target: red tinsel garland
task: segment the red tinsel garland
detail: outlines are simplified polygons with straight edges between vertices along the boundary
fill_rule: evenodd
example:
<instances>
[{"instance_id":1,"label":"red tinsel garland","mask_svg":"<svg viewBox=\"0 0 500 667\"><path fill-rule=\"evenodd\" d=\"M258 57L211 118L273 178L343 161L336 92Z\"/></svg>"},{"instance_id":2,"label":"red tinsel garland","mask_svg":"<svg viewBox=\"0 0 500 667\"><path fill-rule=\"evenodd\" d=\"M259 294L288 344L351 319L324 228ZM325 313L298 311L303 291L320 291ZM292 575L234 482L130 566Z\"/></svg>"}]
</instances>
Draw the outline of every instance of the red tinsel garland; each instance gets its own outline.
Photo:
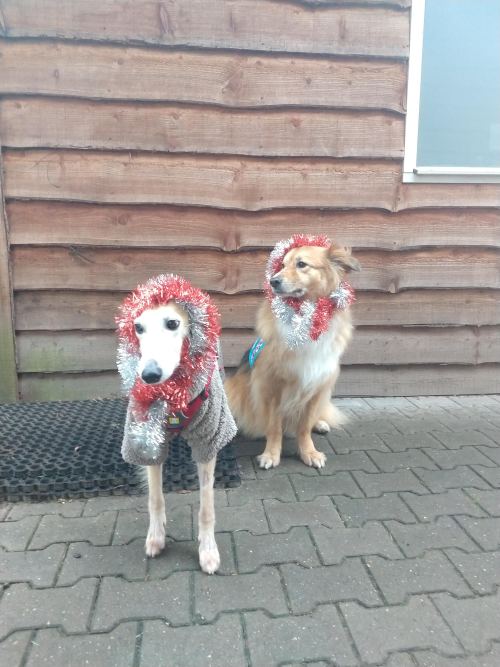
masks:
<instances>
[{"instance_id":1,"label":"red tinsel garland","mask_svg":"<svg viewBox=\"0 0 500 667\"><path fill-rule=\"evenodd\" d=\"M145 310L165 305L170 301L189 304L200 310L205 337L205 348L194 355L190 348L189 339L185 340L182 347L180 363L173 375L165 382L155 385L144 384L138 377L131 391L133 397L146 416L147 410L154 401L161 399L166 401L171 412L184 411L189 403L195 377L201 373L210 373L217 358L217 346L220 333L220 314L208 295L193 286L181 276L165 275L149 280L146 284L140 285L125 299L121 306L116 320L119 338L131 348L131 352L139 355L139 343L133 323Z\"/></svg>"}]
</instances>

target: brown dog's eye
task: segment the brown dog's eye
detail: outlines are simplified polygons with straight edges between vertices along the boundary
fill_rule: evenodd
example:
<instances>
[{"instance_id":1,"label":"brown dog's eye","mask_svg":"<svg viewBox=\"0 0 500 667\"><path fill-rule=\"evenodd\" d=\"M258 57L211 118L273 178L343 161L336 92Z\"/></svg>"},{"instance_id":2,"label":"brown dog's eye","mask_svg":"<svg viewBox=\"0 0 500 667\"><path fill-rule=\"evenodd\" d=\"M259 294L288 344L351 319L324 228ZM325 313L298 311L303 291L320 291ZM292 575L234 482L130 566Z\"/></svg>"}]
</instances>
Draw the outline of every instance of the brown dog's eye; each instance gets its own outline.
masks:
<instances>
[{"instance_id":1,"label":"brown dog's eye","mask_svg":"<svg viewBox=\"0 0 500 667\"><path fill-rule=\"evenodd\" d=\"M173 331L174 330L178 329L180 322L179 320L169 319L170 320L165 320L165 324L166 328Z\"/></svg>"},{"instance_id":2,"label":"brown dog's eye","mask_svg":"<svg viewBox=\"0 0 500 667\"><path fill-rule=\"evenodd\" d=\"M296 265L297 268L302 269L306 267L307 265L304 261L300 260L299 260Z\"/></svg>"},{"instance_id":3,"label":"brown dog's eye","mask_svg":"<svg viewBox=\"0 0 500 667\"><path fill-rule=\"evenodd\" d=\"M139 323L135 323L134 326L136 333L140 335L140 334L144 333L144 327Z\"/></svg>"}]
</instances>

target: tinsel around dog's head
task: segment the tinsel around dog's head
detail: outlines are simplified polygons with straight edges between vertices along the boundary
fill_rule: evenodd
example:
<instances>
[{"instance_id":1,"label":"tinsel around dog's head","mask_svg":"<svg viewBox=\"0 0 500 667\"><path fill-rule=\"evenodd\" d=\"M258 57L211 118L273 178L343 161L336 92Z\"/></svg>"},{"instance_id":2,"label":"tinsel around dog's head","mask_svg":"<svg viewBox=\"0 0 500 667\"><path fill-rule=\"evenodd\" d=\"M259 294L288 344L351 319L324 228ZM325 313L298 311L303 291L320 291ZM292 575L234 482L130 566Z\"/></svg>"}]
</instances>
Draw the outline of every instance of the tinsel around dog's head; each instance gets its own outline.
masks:
<instances>
[{"instance_id":1,"label":"tinsel around dog's head","mask_svg":"<svg viewBox=\"0 0 500 667\"><path fill-rule=\"evenodd\" d=\"M208 295L193 286L182 277L171 274L160 275L137 287L121 304L116 320L119 342L117 363L125 392L133 395L142 406L150 405L155 400L162 399L169 403L172 410L184 409L189 399L189 392L194 380L194 376L210 376L217 357L218 341L220 333L220 317L217 309ZM189 334L183 346L179 365L173 376L165 382L158 385L145 385L137 376L137 370L140 354L139 342L134 327L135 320L146 310L165 305L173 300L186 310L189 321Z\"/></svg>"},{"instance_id":2,"label":"tinsel around dog's head","mask_svg":"<svg viewBox=\"0 0 500 667\"><path fill-rule=\"evenodd\" d=\"M312 246L326 248L331 247L331 241L324 235L317 235L317 236L302 234L296 234L288 239L277 242L270 254L267 265L266 272L266 280L268 284L270 279L283 268L283 261L287 253L295 248L307 246Z\"/></svg>"}]
</instances>

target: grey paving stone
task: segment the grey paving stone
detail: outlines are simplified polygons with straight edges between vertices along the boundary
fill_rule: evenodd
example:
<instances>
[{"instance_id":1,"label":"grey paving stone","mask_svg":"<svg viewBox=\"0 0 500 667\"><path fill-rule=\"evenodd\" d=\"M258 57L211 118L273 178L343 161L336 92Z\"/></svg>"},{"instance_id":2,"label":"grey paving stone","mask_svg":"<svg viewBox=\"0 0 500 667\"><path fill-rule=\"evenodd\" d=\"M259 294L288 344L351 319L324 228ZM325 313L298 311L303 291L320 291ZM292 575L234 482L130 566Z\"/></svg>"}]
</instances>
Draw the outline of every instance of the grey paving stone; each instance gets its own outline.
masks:
<instances>
[{"instance_id":1,"label":"grey paving stone","mask_svg":"<svg viewBox=\"0 0 500 667\"><path fill-rule=\"evenodd\" d=\"M0 579L2 583L13 582L30 582L37 587L47 587L53 585L58 567L61 563L65 550L65 545L61 544L56 544L39 551L30 551L0 552Z\"/></svg>"},{"instance_id":2,"label":"grey paving stone","mask_svg":"<svg viewBox=\"0 0 500 667\"><path fill-rule=\"evenodd\" d=\"M460 524L475 541L485 550L494 550L500 548L500 518L477 518L463 517L457 517L457 520Z\"/></svg>"},{"instance_id":3,"label":"grey paving stone","mask_svg":"<svg viewBox=\"0 0 500 667\"><path fill-rule=\"evenodd\" d=\"M0 522L5 520L12 507L12 504L7 502L1 501L0 502Z\"/></svg>"},{"instance_id":4,"label":"grey paving stone","mask_svg":"<svg viewBox=\"0 0 500 667\"><path fill-rule=\"evenodd\" d=\"M386 435L382 436L383 443L384 442L392 452L401 452L409 449L430 448L437 449L445 447L428 433L418 433L416 434L408 434Z\"/></svg>"},{"instance_id":5,"label":"grey paving stone","mask_svg":"<svg viewBox=\"0 0 500 667\"><path fill-rule=\"evenodd\" d=\"M482 408L487 407L498 408L498 403L494 397L486 395L465 395L459 396L450 397L451 401L461 406L468 408Z\"/></svg>"},{"instance_id":6,"label":"grey paving stone","mask_svg":"<svg viewBox=\"0 0 500 667\"><path fill-rule=\"evenodd\" d=\"M326 496L322 496L312 501L283 503L276 500L264 500L263 502L268 517L272 532L286 532L293 526L317 525L320 524L330 526L343 526L342 522L330 499Z\"/></svg>"},{"instance_id":7,"label":"grey paving stone","mask_svg":"<svg viewBox=\"0 0 500 667\"><path fill-rule=\"evenodd\" d=\"M437 594L432 596L433 601L466 650L476 652L485 652L489 650L491 640L500 640L500 591L497 590L496 595L464 599L456 599L447 594Z\"/></svg>"},{"instance_id":8,"label":"grey paving stone","mask_svg":"<svg viewBox=\"0 0 500 667\"><path fill-rule=\"evenodd\" d=\"M342 428L353 437L355 437L378 434L379 435L397 433L397 430L393 423L384 418L378 418L372 419L368 417L364 417L357 420L352 419Z\"/></svg>"},{"instance_id":9,"label":"grey paving stone","mask_svg":"<svg viewBox=\"0 0 500 667\"><path fill-rule=\"evenodd\" d=\"M500 467L500 446L478 446L477 449L486 457L487 457L493 461Z\"/></svg>"},{"instance_id":10,"label":"grey paving stone","mask_svg":"<svg viewBox=\"0 0 500 667\"><path fill-rule=\"evenodd\" d=\"M472 592L443 553L436 551L424 553L420 558L389 560L376 556L365 559L378 585L384 594L389 604L403 603L408 595L412 594L430 592L447 591L458 596L470 596Z\"/></svg>"},{"instance_id":11,"label":"grey paving stone","mask_svg":"<svg viewBox=\"0 0 500 667\"><path fill-rule=\"evenodd\" d=\"M324 660L333 661L339 667L358 667L358 662L354 654L338 613L334 606L318 607L311 615L270 619L262 611L248 612L244 614L247 631L250 659L252 667L270 667L286 661L301 663L305 661Z\"/></svg>"},{"instance_id":12,"label":"grey paving stone","mask_svg":"<svg viewBox=\"0 0 500 667\"><path fill-rule=\"evenodd\" d=\"M386 525L407 557L413 557L422 554L427 550L448 547L457 547L469 551L476 551L477 547L457 523L451 517L441 517L432 523L408 525L404 525L394 521L387 521Z\"/></svg>"},{"instance_id":13,"label":"grey paving stone","mask_svg":"<svg viewBox=\"0 0 500 667\"><path fill-rule=\"evenodd\" d=\"M500 552L476 553L472 553L468 554L456 549L451 549L446 551L449 557L465 579L473 589L480 594L493 593L500 584Z\"/></svg>"},{"instance_id":14,"label":"grey paving stone","mask_svg":"<svg viewBox=\"0 0 500 667\"><path fill-rule=\"evenodd\" d=\"M96 605L91 624L93 630L108 630L121 621L139 618L162 618L174 624L188 624L190 619L189 602L189 578L192 574L188 572L175 572L166 579L150 581L131 582L115 577L106 577L102 579Z\"/></svg>"},{"instance_id":15,"label":"grey paving stone","mask_svg":"<svg viewBox=\"0 0 500 667\"><path fill-rule=\"evenodd\" d=\"M83 579L72 587L32 589L25 583L13 584L5 590L0 602L0 640L15 629L30 629L61 625L67 633L85 633L97 582L95 579Z\"/></svg>"},{"instance_id":16,"label":"grey paving stone","mask_svg":"<svg viewBox=\"0 0 500 667\"><path fill-rule=\"evenodd\" d=\"M113 511L133 509L144 512L148 512L147 499L147 495L130 495L108 496L96 497L88 499L83 510L83 516L96 516L107 511Z\"/></svg>"},{"instance_id":17,"label":"grey paving stone","mask_svg":"<svg viewBox=\"0 0 500 667\"><path fill-rule=\"evenodd\" d=\"M491 650L481 655L475 655L464 657L444 657L430 651L417 652L414 654L418 667L498 667L500 664L500 644L493 644Z\"/></svg>"},{"instance_id":18,"label":"grey paving stone","mask_svg":"<svg viewBox=\"0 0 500 667\"><path fill-rule=\"evenodd\" d=\"M281 569L292 608L292 612L296 614L311 612L319 603L330 603L349 600L357 600L369 606L381 604L381 600L370 579L360 559L354 558L349 558L339 565L326 566L307 569L294 564L282 565Z\"/></svg>"},{"instance_id":19,"label":"grey paving stone","mask_svg":"<svg viewBox=\"0 0 500 667\"><path fill-rule=\"evenodd\" d=\"M124 510L118 512L118 516L112 542L113 545L117 545L126 544L140 538L145 540L147 534L149 523L149 517L147 513L134 510ZM167 507L167 539L182 540L193 540L193 509L191 505L186 505L173 509L169 512Z\"/></svg>"},{"instance_id":20,"label":"grey paving stone","mask_svg":"<svg viewBox=\"0 0 500 667\"><path fill-rule=\"evenodd\" d=\"M249 456L239 456L238 459L238 463L240 474L241 480L253 479L257 479L257 473L253 461L254 461L253 457Z\"/></svg>"},{"instance_id":21,"label":"grey paving stone","mask_svg":"<svg viewBox=\"0 0 500 667\"><path fill-rule=\"evenodd\" d=\"M146 572L146 559L143 541L135 541L127 545L97 547L84 542L70 543L58 580L57 585L66 585L74 583L82 577L92 576L101 577L107 575L119 575L129 579L144 579Z\"/></svg>"},{"instance_id":22,"label":"grey paving stone","mask_svg":"<svg viewBox=\"0 0 500 667\"><path fill-rule=\"evenodd\" d=\"M186 542L168 542L165 548L159 556L148 560L148 579L160 579L165 578L175 571L199 570L198 540ZM234 557L230 533L219 533L216 538L221 560L220 567L218 571L219 574L235 574L237 570Z\"/></svg>"},{"instance_id":23,"label":"grey paving stone","mask_svg":"<svg viewBox=\"0 0 500 667\"><path fill-rule=\"evenodd\" d=\"M6 521L0 522L0 547L4 549L14 551L26 549L31 537L34 532L36 527L40 520L40 516L28 516L18 521Z\"/></svg>"},{"instance_id":24,"label":"grey paving stone","mask_svg":"<svg viewBox=\"0 0 500 667\"><path fill-rule=\"evenodd\" d=\"M110 544L116 517L116 512L105 512L96 517L74 518L65 517L58 515L49 515L43 516L30 543L30 549L40 549L57 542L88 541L96 546Z\"/></svg>"},{"instance_id":25,"label":"grey paving stone","mask_svg":"<svg viewBox=\"0 0 500 667\"><path fill-rule=\"evenodd\" d=\"M272 567L264 567L255 573L232 576L216 576L210 577L201 572L195 574L195 611L202 621L212 622L221 611L236 611L248 609L262 609L273 615L282 615L287 613L288 609L278 570Z\"/></svg>"},{"instance_id":26,"label":"grey paving stone","mask_svg":"<svg viewBox=\"0 0 500 667\"><path fill-rule=\"evenodd\" d=\"M363 497L362 492L354 480L349 472L341 472L328 476L307 477L302 475L290 475L290 479L297 494L300 501L312 500L320 496L343 495L356 498Z\"/></svg>"},{"instance_id":27,"label":"grey paving stone","mask_svg":"<svg viewBox=\"0 0 500 667\"><path fill-rule=\"evenodd\" d=\"M68 517L77 517L81 515L85 506L85 501L79 500L61 500L60 501L33 503L26 503L22 502L13 504L8 516L9 520L19 520L26 516L57 514Z\"/></svg>"},{"instance_id":28,"label":"grey paving stone","mask_svg":"<svg viewBox=\"0 0 500 667\"><path fill-rule=\"evenodd\" d=\"M402 452L381 453L372 451L371 456L381 471L386 472L393 472L399 469L406 469L414 467L420 467L428 469L437 469L436 464L425 454L430 450L414 449L409 449Z\"/></svg>"},{"instance_id":29,"label":"grey paving stone","mask_svg":"<svg viewBox=\"0 0 500 667\"><path fill-rule=\"evenodd\" d=\"M252 572L262 565L270 565L289 562L296 562L308 567L313 567L319 565L319 559L306 527L293 527L286 533L279 533L257 536L245 531L235 533L234 538L239 572Z\"/></svg>"},{"instance_id":30,"label":"grey paving stone","mask_svg":"<svg viewBox=\"0 0 500 667\"><path fill-rule=\"evenodd\" d=\"M446 420L450 418L450 415L446 415L446 412L442 411L431 413L428 411L417 411L417 412L399 417L394 417L390 420L393 424L404 436L422 433L423 434L429 433L435 430L443 429L443 422L447 426Z\"/></svg>"},{"instance_id":31,"label":"grey paving stone","mask_svg":"<svg viewBox=\"0 0 500 667\"><path fill-rule=\"evenodd\" d=\"M345 557L354 556L378 554L391 558L401 558L401 552L389 533L381 524L371 523L361 528L335 528L331 529L323 526L312 527L311 530L324 564L336 564L341 562Z\"/></svg>"},{"instance_id":32,"label":"grey paving stone","mask_svg":"<svg viewBox=\"0 0 500 667\"><path fill-rule=\"evenodd\" d=\"M428 410L437 409L441 410L446 409L452 409L457 406L452 397L444 396L421 396L415 397L413 396L408 398L409 401L421 409Z\"/></svg>"},{"instance_id":33,"label":"grey paving stone","mask_svg":"<svg viewBox=\"0 0 500 667\"><path fill-rule=\"evenodd\" d=\"M408 491L412 491L416 493L428 493L427 489L424 487L411 470L399 470L395 472L385 473L370 473L356 472L352 473L361 488L368 497L377 497L387 492Z\"/></svg>"},{"instance_id":34,"label":"grey paving stone","mask_svg":"<svg viewBox=\"0 0 500 667\"><path fill-rule=\"evenodd\" d=\"M471 430L464 422L462 430L458 432L454 432L446 430L438 430L433 432L433 436L450 449L458 449L465 446L482 445L492 445L493 443L492 439L480 431Z\"/></svg>"},{"instance_id":35,"label":"grey paving stone","mask_svg":"<svg viewBox=\"0 0 500 667\"><path fill-rule=\"evenodd\" d=\"M473 446L465 446L456 450L426 450L429 455L441 468L448 469L463 465L479 464L492 467L496 464L486 457L486 456Z\"/></svg>"},{"instance_id":36,"label":"grey paving stone","mask_svg":"<svg viewBox=\"0 0 500 667\"><path fill-rule=\"evenodd\" d=\"M319 474L327 476L339 472L343 471L362 470L366 472L377 472L377 468L364 451L354 451L343 454L333 454L328 457L326 464L324 468L319 469Z\"/></svg>"},{"instance_id":37,"label":"grey paving stone","mask_svg":"<svg viewBox=\"0 0 500 667\"><path fill-rule=\"evenodd\" d=\"M401 496L411 508L422 522L432 521L439 516L460 514L478 517L485 516L485 514L478 505L467 496L462 489L450 489L444 492L425 495L418 495L411 493L402 493Z\"/></svg>"},{"instance_id":38,"label":"grey paving stone","mask_svg":"<svg viewBox=\"0 0 500 667\"><path fill-rule=\"evenodd\" d=\"M500 516L500 490L486 490L468 489L467 493L477 502L490 514L494 516Z\"/></svg>"},{"instance_id":39,"label":"grey paving stone","mask_svg":"<svg viewBox=\"0 0 500 667\"><path fill-rule=\"evenodd\" d=\"M268 498L273 498L284 501L295 501L295 494L289 479L287 475L278 475L267 479L242 481L242 486L227 490L228 502L230 506L241 506L253 500Z\"/></svg>"},{"instance_id":40,"label":"grey paving stone","mask_svg":"<svg viewBox=\"0 0 500 667\"><path fill-rule=\"evenodd\" d=\"M356 527L364 525L368 521L393 519L405 523L414 523L416 518L396 493L388 493L376 498L360 499L353 499L342 497L333 497L334 503L341 515L347 527Z\"/></svg>"},{"instance_id":41,"label":"grey paving stone","mask_svg":"<svg viewBox=\"0 0 500 667\"><path fill-rule=\"evenodd\" d=\"M248 503L236 509L234 507L220 508L216 511L216 521L215 528L216 532L241 531L248 531L256 535L268 533L269 527L262 503L263 502L259 500L248 502Z\"/></svg>"},{"instance_id":42,"label":"grey paving stone","mask_svg":"<svg viewBox=\"0 0 500 667\"><path fill-rule=\"evenodd\" d=\"M398 409L414 411L418 408L413 404L409 398L405 397L369 397L364 399L366 403L371 408L379 410L400 410Z\"/></svg>"},{"instance_id":43,"label":"grey paving stone","mask_svg":"<svg viewBox=\"0 0 500 667\"><path fill-rule=\"evenodd\" d=\"M490 488L490 485L496 488L500 488L500 467L496 467L492 468L475 465L474 470L482 476L489 484L483 483L482 487L477 484L470 484L470 486L474 486L477 488Z\"/></svg>"},{"instance_id":44,"label":"grey paving stone","mask_svg":"<svg viewBox=\"0 0 500 667\"><path fill-rule=\"evenodd\" d=\"M20 631L12 634L6 639L0 643L0 665L11 667L20 667L22 663L23 657L29 643L33 631Z\"/></svg>"},{"instance_id":45,"label":"grey paving stone","mask_svg":"<svg viewBox=\"0 0 500 667\"><path fill-rule=\"evenodd\" d=\"M153 667L161 664L167 667L194 667L201 663L207 667L247 667L244 648L244 642L240 620L237 614L223 615L213 624L173 628L160 621L149 621L144 623L140 667Z\"/></svg>"},{"instance_id":46,"label":"grey paving stone","mask_svg":"<svg viewBox=\"0 0 500 667\"><path fill-rule=\"evenodd\" d=\"M355 602L342 603L341 608L362 659L367 663L381 662L387 659L389 652L421 648L433 648L442 653L449 654L461 653L461 647L429 599L422 597L413 597L403 606L365 609Z\"/></svg>"},{"instance_id":47,"label":"grey paving stone","mask_svg":"<svg viewBox=\"0 0 500 667\"><path fill-rule=\"evenodd\" d=\"M386 452L391 450L387 447L378 435L372 434L364 436L355 436L339 435L337 431L332 431L328 436L328 440L334 452L339 455L346 453L357 451L361 451L376 450Z\"/></svg>"},{"instance_id":48,"label":"grey paving stone","mask_svg":"<svg viewBox=\"0 0 500 667\"><path fill-rule=\"evenodd\" d=\"M447 489L454 488L473 487L481 489L490 488L489 484L485 481L473 470L466 466L460 466L450 470L443 470L431 471L417 468L414 472L432 492L439 493ZM496 470L490 468L487 470Z\"/></svg>"},{"instance_id":49,"label":"grey paving stone","mask_svg":"<svg viewBox=\"0 0 500 667\"><path fill-rule=\"evenodd\" d=\"M485 435L490 441L500 446L500 430L498 427L494 427L494 428L484 425L480 429L481 433ZM488 444L486 441L484 444Z\"/></svg>"},{"instance_id":50,"label":"grey paving stone","mask_svg":"<svg viewBox=\"0 0 500 667\"><path fill-rule=\"evenodd\" d=\"M137 623L124 623L107 634L94 634L66 636L57 629L41 630L37 632L26 667L38 667L44 665L55 667L132 667L134 659L134 654L137 631Z\"/></svg>"}]
</instances>

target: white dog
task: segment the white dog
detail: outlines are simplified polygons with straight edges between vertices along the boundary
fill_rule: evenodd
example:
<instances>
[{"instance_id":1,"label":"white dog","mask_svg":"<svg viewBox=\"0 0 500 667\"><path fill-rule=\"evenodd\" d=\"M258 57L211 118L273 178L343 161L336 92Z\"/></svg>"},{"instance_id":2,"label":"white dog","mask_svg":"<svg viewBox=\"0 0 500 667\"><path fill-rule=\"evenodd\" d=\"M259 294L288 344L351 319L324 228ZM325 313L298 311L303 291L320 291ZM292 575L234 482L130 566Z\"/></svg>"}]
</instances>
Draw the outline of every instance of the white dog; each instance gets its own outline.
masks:
<instances>
[{"instance_id":1,"label":"white dog","mask_svg":"<svg viewBox=\"0 0 500 667\"><path fill-rule=\"evenodd\" d=\"M193 458L197 462L200 486L199 534L199 559L202 570L212 575L218 568L220 560L214 532L215 519L213 486L216 455L236 434L236 426L228 407L218 363L219 314L208 296L178 276L158 276L139 287L123 302L117 319L119 339L118 366L129 401L122 450L123 457L127 462L146 466L149 492L149 510L150 522L145 547L148 556L157 556L165 546L166 513L162 485L162 465L168 453L168 441L180 431L192 449Z\"/></svg>"}]
</instances>

